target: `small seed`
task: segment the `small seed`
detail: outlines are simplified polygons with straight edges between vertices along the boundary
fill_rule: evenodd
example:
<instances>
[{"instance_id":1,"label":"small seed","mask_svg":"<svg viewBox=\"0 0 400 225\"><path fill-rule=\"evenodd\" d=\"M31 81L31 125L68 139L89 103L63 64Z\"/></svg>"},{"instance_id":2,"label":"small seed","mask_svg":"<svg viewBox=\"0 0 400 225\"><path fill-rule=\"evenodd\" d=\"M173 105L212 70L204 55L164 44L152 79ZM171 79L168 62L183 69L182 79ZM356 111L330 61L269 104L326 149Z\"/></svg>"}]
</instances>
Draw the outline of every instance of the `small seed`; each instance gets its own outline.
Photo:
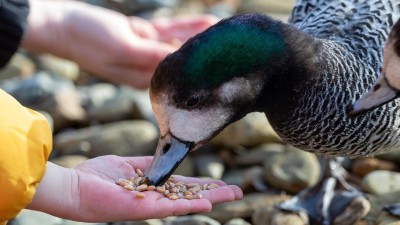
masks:
<instances>
[{"instance_id":1,"label":"small seed","mask_svg":"<svg viewBox=\"0 0 400 225\"><path fill-rule=\"evenodd\" d=\"M136 172L139 177L143 177L144 175L144 173L138 168L137 167Z\"/></svg>"},{"instance_id":2,"label":"small seed","mask_svg":"<svg viewBox=\"0 0 400 225\"><path fill-rule=\"evenodd\" d=\"M184 196L188 195L192 195L192 192L185 190L187 191L183 191L183 195L186 195Z\"/></svg>"},{"instance_id":3,"label":"small seed","mask_svg":"<svg viewBox=\"0 0 400 225\"><path fill-rule=\"evenodd\" d=\"M210 190L210 189L219 188L219 185L214 183L213 183L209 185L208 185L207 189Z\"/></svg>"},{"instance_id":4,"label":"small seed","mask_svg":"<svg viewBox=\"0 0 400 225\"><path fill-rule=\"evenodd\" d=\"M179 199L179 196L175 194L173 194L167 198L171 199L169 200L175 200Z\"/></svg>"},{"instance_id":5,"label":"small seed","mask_svg":"<svg viewBox=\"0 0 400 225\"><path fill-rule=\"evenodd\" d=\"M160 193L164 193L165 192L165 188L162 186L158 186L160 187L156 187L156 191Z\"/></svg>"},{"instance_id":6,"label":"small seed","mask_svg":"<svg viewBox=\"0 0 400 225\"><path fill-rule=\"evenodd\" d=\"M131 185L126 185L122 187L127 190L132 191L134 190L134 187Z\"/></svg>"},{"instance_id":7,"label":"small seed","mask_svg":"<svg viewBox=\"0 0 400 225\"><path fill-rule=\"evenodd\" d=\"M143 184L139 186L135 189L138 191L142 192L146 190L147 190L147 185L145 184Z\"/></svg>"},{"instance_id":8,"label":"small seed","mask_svg":"<svg viewBox=\"0 0 400 225\"><path fill-rule=\"evenodd\" d=\"M165 190L164 193L165 196L171 193L170 192L169 190Z\"/></svg>"},{"instance_id":9,"label":"small seed","mask_svg":"<svg viewBox=\"0 0 400 225\"><path fill-rule=\"evenodd\" d=\"M137 192L136 195L137 198L144 198L145 196L145 194L141 192Z\"/></svg>"},{"instance_id":10,"label":"small seed","mask_svg":"<svg viewBox=\"0 0 400 225\"><path fill-rule=\"evenodd\" d=\"M190 200L194 198L193 195L184 195L184 198Z\"/></svg>"},{"instance_id":11,"label":"small seed","mask_svg":"<svg viewBox=\"0 0 400 225\"><path fill-rule=\"evenodd\" d=\"M147 191L153 191L157 188L153 185L149 185L151 186L147 186Z\"/></svg>"},{"instance_id":12,"label":"small seed","mask_svg":"<svg viewBox=\"0 0 400 225\"><path fill-rule=\"evenodd\" d=\"M195 195L195 198L198 199L202 199L202 197L203 197L201 193L199 193Z\"/></svg>"},{"instance_id":13,"label":"small seed","mask_svg":"<svg viewBox=\"0 0 400 225\"><path fill-rule=\"evenodd\" d=\"M168 178L168 182L169 181L171 182L175 180L175 177L171 176Z\"/></svg>"}]
</instances>

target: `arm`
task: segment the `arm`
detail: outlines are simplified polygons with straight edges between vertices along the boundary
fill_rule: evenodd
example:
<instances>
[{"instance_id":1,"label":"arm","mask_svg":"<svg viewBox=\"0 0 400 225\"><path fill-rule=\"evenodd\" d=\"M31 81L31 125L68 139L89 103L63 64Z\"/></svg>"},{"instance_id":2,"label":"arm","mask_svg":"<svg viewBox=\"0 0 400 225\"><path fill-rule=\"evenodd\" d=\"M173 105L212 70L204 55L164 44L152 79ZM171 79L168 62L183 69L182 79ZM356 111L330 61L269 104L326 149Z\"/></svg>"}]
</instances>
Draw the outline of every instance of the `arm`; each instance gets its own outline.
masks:
<instances>
[{"instance_id":1,"label":"arm","mask_svg":"<svg viewBox=\"0 0 400 225\"><path fill-rule=\"evenodd\" d=\"M31 0L31 12L28 19L28 31L21 45L28 50L35 52L46 52L75 61L83 68L97 75L117 83L124 83L143 88L148 87L152 75L158 63L168 54L177 48L166 41L166 37L177 36L182 42L216 22L215 17L203 16L188 19L184 22L180 21L168 20L167 24L161 24L154 25L150 22L136 17L127 17L117 12L75 1L44 1Z\"/></svg>"},{"instance_id":2,"label":"arm","mask_svg":"<svg viewBox=\"0 0 400 225\"><path fill-rule=\"evenodd\" d=\"M87 161L78 166L74 169L69 169L58 166L49 162L47 168L45 175L38 187L36 194L32 202L28 208L45 212L59 217L78 221L93 222L107 222L127 220L141 220L153 218L162 218L173 215L182 215L190 213L203 212L207 212L211 210L213 204L228 201L236 200L242 198L242 193L238 187L229 185L225 185L222 181L206 181L219 183L221 187L203 192L203 199L188 200L184 199L176 200L169 200L159 193L154 191L150 192L144 192L146 196L142 199L136 198L134 192L128 191L115 184L115 180L119 178L127 178L134 175L134 168L139 168L144 171L150 164L152 157L130 157L102 156ZM205 181L194 178L188 178L177 176L179 181L205 183Z\"/></svg>"}]
</instances>

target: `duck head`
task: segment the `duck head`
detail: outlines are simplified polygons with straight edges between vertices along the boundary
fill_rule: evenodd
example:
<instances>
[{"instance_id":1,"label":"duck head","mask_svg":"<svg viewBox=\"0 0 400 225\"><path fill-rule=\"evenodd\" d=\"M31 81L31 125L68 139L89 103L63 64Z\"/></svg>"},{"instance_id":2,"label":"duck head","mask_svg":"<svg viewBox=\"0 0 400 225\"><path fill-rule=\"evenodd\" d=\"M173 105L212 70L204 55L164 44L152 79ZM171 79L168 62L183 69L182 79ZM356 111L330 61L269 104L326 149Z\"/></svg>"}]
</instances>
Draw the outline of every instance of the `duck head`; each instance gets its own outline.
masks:
<instances>
[{"instance_id":1,"label":"duck head","mask_svg":"<svg viewBox=\"0 0 400 225\"><path fill-rule=\"evenodd\" d=\"M353 117L359 115L376 108L400 96L400 19L394 26L385 45L383 53L384 55L382 71L381 76L377 80L370 90L352 105L349 112L349 116Z\"/></svg>"},{"instance_id":2,"label":"duck head","mask_svg":"<svg viewBox=\"0 0 400 225\"><path fill-rule=\"evenodd\" d=\"M229 19L223 20L189 40L177 51L165 58L158 66L151 82L150 95L152 105L160 130L160 138L153 161L145 174L148 183L155 185L163 184L188 153L204 145L224 128L231 123L241 118L251 111L257 111L257 103L269 79L265 74L265 65L269 63L278 66L280 55L284 50L285 44L273 23L279 23L265 16L252 14L237 16Z\"/></svg>"}]
</instances>

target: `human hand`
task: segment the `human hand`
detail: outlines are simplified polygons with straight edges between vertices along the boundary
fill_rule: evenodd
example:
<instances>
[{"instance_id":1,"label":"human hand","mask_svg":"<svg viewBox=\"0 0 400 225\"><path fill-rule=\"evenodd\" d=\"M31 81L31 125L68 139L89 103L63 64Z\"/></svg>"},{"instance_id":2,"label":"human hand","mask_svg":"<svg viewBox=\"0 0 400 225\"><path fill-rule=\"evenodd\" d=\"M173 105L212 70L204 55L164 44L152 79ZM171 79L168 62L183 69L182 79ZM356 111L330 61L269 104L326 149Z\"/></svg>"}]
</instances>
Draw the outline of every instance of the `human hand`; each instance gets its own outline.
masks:
<instances>
[{"instance_id":1,"label":"human hand","mask_svg":"<svg viewBox=\"0 0 400 225\"><path fill-rule=\"evenodd\" d=\"M153 191L145 192L145 196L143 199L135 197L135 191L128 191L114 183L119 178L128 178L134 175L134 168L138 168L145 172L153 157L130 157L102 156L87 161L81 164L74 169L65 169L49 163L45 176L40 184L36 195L33 202L29 208L41 211L63 218L87 222L106 222L128 220L141 220L153 218L162 218L174 215L184 215L190 213L209 212L214 204L241 199L243 195L241 190L237 186L227 185L221 181L209 180L179 176L174 176L177 181L181 181L187 183L197 182L201 184L208 183L217 183L221 187L201 192L204 198L189 200L184 199L174 200L167 199L160 193Z\"/></svg>"},{"instance_id":2,"label":"human hand","mask_svg":"<svg viewBox=\"0 0 400 225\"><path fill-rule=\"evenodd\" d=\"M128 17L117 12L74 1L44 1L30 0L31 10L28 21L28 31L22 44L26 49L36 52L46 52L75 61L83 68L97 75L113 82L127 84L141 88L147 88L157 65L166 55L177 49L174 40L185 41L190 37L200 32L217 21L216 17L208 16L200 16L181 19L164 19L151 22L135 17Z\"/></svg>"}]
</instances>

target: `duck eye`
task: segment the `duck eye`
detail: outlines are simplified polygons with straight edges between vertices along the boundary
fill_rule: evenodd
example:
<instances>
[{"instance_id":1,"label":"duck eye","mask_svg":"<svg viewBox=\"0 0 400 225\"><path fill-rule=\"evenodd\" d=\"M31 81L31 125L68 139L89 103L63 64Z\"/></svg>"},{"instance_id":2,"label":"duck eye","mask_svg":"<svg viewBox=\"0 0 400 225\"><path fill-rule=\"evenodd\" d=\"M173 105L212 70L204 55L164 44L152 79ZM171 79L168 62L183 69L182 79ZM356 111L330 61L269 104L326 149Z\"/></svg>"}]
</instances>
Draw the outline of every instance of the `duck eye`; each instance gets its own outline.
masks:
<instances>
[{"instance_id":1,"label":"duck eye","mask_svg":"<svg viewBox=\"0 0 400 225\"><path fill-rule=\"evenodd\" d=\"M199 103L200 99L200 97L196 95L191 97L186 101L186 106L189 107L193 107Z\"/></svg>"}]
</instances>

